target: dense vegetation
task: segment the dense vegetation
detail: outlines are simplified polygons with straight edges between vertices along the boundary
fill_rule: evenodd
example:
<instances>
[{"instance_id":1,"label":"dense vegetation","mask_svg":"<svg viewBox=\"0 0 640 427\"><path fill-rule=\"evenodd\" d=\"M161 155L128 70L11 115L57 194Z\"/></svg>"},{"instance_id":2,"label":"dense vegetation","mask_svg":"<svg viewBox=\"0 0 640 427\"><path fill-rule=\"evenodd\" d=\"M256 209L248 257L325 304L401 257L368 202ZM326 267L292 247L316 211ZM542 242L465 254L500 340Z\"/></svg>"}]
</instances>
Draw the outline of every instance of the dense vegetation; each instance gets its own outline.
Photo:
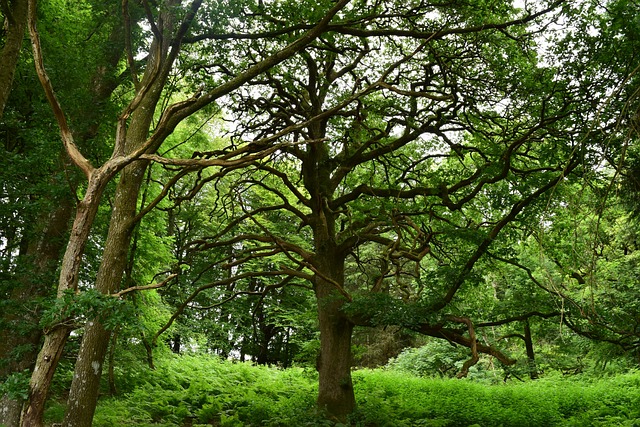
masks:
<instances>
[{"instance_id":1,"label":"dense vegetation","mask_svg":"<svg viewBox=\"0 0 640 427\"><path fill-rule=\"evenodd\" d=\"M576 379L552 375L535 382L502 382L499 372L476 372L476 378L462 381L414 376L393 368L371 370L359 370L354 373L354 385L358 399L358 409L349 417L348 424L355 426L558 426L634 426L640 418L640 376L636 370L625 374ZM121 426L166 426L187 425L254 426L330 426L337 424L321 416L316 410L317 374L314 370L300 368L283 370L221 360L210 356L175 356L163 360L154 371L145 371L126 378L127 393L121 398L105 398L98 406L93 425L98 427ZM46 411L45 418L52 422L61 422L65 406L55 403Z\"/></svg>"},{"instance_id":2,"label":"dense vegetation","mask_svg":"<svg viewBox=\"0 0 640 427\"><path fill-rule=\"evenodd\" d=\"M54 421L66 426L161 424L282 425L634 425L637 421L637 365L640 360L639 213L640 175L638 71L640 5L630 0L445 0L193 1L0 0L0 139L0 425L38 427Z\"/></svg>"}]
</instances>

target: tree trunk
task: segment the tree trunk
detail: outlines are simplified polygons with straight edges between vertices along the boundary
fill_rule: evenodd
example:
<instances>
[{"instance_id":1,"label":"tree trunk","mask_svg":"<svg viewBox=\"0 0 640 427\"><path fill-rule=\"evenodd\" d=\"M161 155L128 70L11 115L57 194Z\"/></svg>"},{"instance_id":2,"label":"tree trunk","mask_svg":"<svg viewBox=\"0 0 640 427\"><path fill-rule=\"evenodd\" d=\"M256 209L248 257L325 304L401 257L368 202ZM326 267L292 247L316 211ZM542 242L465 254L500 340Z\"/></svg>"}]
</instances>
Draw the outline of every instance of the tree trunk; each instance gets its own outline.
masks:
<instances>
[{"instance_id":1,"label":"tree trunk","mask_svg":"<svg viewBox=\"0 0 640 427\"><path fill-rule=\"evenodd\" d=\"M536 364L531 331L530 324L528 318L524 322L524 338L527 357L528 361L529 375L532 380L538 379L538 374Z\"/></svg>"},{"instance_id":2,"label":"tree trunk","mask_svg":"<svg viewBox=\"0 0 640 427\"><path fill-rule=\"evenodd\" d=\"M91 178L83 201L79 203L66 250L61 264L58 288L58 298L62 297L66 292L77 289L79 272L82 257L99 204L104 189L109 179L97 171ZM61 319L60 323L52 326L51 330L45 332L45 338L44 343L38 355L31 379L27 403L25 404L23 418L23 427L38 427L43 426L44 405L46 401L48 391L56 368L69 334L72 328L67 319Z\"/></svg>"},{"instance_id":3,"label":"tree trunk","mask_svg":"<svg viewBox=\"0 0 640 427\"><path fill-rule=\"evenodd\" d=\"M111 345L109 349L108 362L108 375L109 393L112 397L117 395L117 389L115 381L115 375L114 371L115 363L115 354L117 346L119 328L116 328L112 335L111 341Z\"/></svg>"},{"instance_id":4,"label":"tree trunk","mask_svg":"<svg viewBox=\"0 0 640 427\"><path fill-rule=\"evenodd\" d=\"M24 38L27 24L28 8L28 4L27 0L14 0L10 2L2 1L3 6L2 10L6 17L6 36L4 46L0 54L0 119L2 116L11 90L16 68Z\"/></svg>"},{"instance_id":5,"label":"tree trunk","mask_svg":"<svg viewBox=\"0 0 640 427\"><path fill-rule=\"evenodd\" d=\"M23 402L20 400L16 400L10 399L8 395L3 395L0 399L0 425L7 427L18 427L20 422L20 418Z\"/></svg>"},{"instance_id":6,"label":"tree trunk","mask_svg":"<svg viewBox=\"0 0 640 427\"><path fill-rule=\"evenodd\" d=\"M341 309L345 302L344 296L337 290L336 283L341 287L344 282L344 261L338 257L334 253L318 254L319 272L323 277L317 274L315 288L318 305L318 314L320 334L320 354L317 367L319 374L319 390L317 402L320 409L325 411L331 417L344 423L348 415L354 411L356 403L351 374L351 341L353 329L353 324L341 313Z\"/></svg>"},{"instance_id":7,"label":"tree trunk","mask_svg":"<svg viewBox=\"0 0 640 427\"><path fill-rule=\"evenodd\" d=\"M107 239L101 262L96 279L95 289L104 294L112 294L119 288L128 262L127 257L134 229L134 219L137 215L138 197L148 163L144 161L137 161L128 165L122 170L116 191ZM90 427L97 403L101 375L111 333L103 327L99 319L93 319L86 327L76 363L65 416L62 427ZM170 15L164 17L166 36L162 41L155 40L151 51L155 53L158 43L163 54L153 56L143 80L142 88L148 82L152 82L151 86L132 115L126 137L125 152L130 153L136 150L147 140L159 98L166 81L169 68L166 63L166 52L168 51L173 19ZM165 74L156 75L154 69L163 69Z\"/></svg>"},{"instance_id":8,"label":"tree trunk","mask_svg":"<svg viewBox=\"0 0 640 427\"><path fill-rule=\"evenodd\" d=\"M45 341L36 361L36 365L31 377L29 394L23 416L22 427L44 427L43 417L45 404L49 388L58 363L72 327L61 325L57 328L45 335Z\"/></svg>"},{"instance_id":9,"label":"tree trunk","mask_svg":"<svg viewBox=\"0 0 640 427\"><path fill-rule=\"evenodd\" d=\"M330 415L342 422L346 421L346 417L355 410L355 397L351 375L351 338L354 325L340 315L339 310L335 303L325 303L326 299L319 299L319 317L321 349L318 363L319 383L318 406Z\"/></svg>"},{"instance_id":10,"label":"tree trunk","mask_svg":"<svg viewBox=\"0 0 640 427\"><path fill-rule=\"evenodd\" d=\"M123 169L117 189L109 231L95 285L96 289L105 295L116 292L120 285L127 263L127 254L132 234L132 221L136 213L139 189L144 177L145 162L136 162ZM68 427L91 426L99 392L100 380L111 334L111 330L106 330L98 319L94 319L86 325L81 345L76 363L63 426ZM150 114L153 114L154 108L149 108Z\"/></svg>"},{"instance_id":11,"label":"tree trunk","mask_svg":"<svg viewBox=\"0 0 640 427\"><path fill-rule=\"evenodd\" d=\"M33 300L47 295L50 291L51 278L54 278L64 244L64 236L68 230L72 209L71 199L66 197L59 200L56 209L43 215L39 223L44 227L32 233L36 238L28 243L26 253L17 261L24 265L18 279L18 287L12 291L11 299L17 307L34 306L33 310L22 309L18 312L2 312L2 321L10 327L0 330L0 359L6 359L10 362L0 370L0 376L32 369L37 357L43 330L38 326L41 314L38 305L33 306ZM23 401L13 401L4 395L0 401L0 424L9 427L18 427ZM11 352L17 348L24 348L19 360L11 360ZM15 330L23 330L28 325L28 331L18 334Z\"/></svg>"},{"instance_id":12,"label":"tree trunk","mask_svg":"<svg viewBox=\"0 0 640 427\"><path fill-rule=\"evenodd\" d=\"M78 269L85 243L90 231L104 187L110 176L101 172L94 175L93 182L89 184L86 196L78 209L72 235L67 242L64 235L68 233L76 199L70 195L55 201L56 207L42 223L46 225L43 233L36 233L40 243L27 253L36 258L34 265L41 276L54 275L60 264L60 256L66 241L68 246L66 258L61 269L59 285L65 290L74 289L77 285L77 273L72 273L73 269ZM109 100L119 81L107 72L118 65L120 53L124 48L124 39L120 26L116 26L110 36L107 52L104 57L103 65L98 66L91 80L92 86L94 108L81 110L75 120L79 145L83 146L97 135L103 112L102 105ZM30 298L50 292L50 280L40 280L30 277L31 284ZM32 353L25 355L23 364L31 368L38 358L37 346ZM12 3L14 8L24 4L25 11L24 20L26 25L28 4L27 0L14 0ZM67 153L63 150L61 169L66 169L70 164ZM32 407L29 411L30 417L41 418L41 415L33 415L42 410ZM34 325L39 325L40 313L36 313L32 318ZM36 345L42 335L40 327L32 336L37 337ZM67 338L52 340L63 346ZM38 392L46 397L46 389ZM61 336L71 331L59 332ZM51 369L55 370L56 360ZM10 423L4 422L10 427Z\"/></svg>"}]
</instances>

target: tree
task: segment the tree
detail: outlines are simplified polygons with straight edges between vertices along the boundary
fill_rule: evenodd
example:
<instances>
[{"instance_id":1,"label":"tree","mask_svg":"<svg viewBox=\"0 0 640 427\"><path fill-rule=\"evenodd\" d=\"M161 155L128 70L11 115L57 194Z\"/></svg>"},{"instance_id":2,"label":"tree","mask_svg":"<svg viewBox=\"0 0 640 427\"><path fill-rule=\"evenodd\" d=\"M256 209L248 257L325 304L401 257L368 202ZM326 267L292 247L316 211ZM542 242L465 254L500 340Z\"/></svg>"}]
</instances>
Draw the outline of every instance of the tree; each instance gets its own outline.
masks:
<instances>
[{"instance_id":1,"label":"tree","mask_svg":"<svg viewBox=\"0 0 640 427\"><path fill-rule=\"evenodd\" d=\"M23 43L27 21L27 0L5 0L0 3L0 16L3 20L3 30L1 40L3 45L0 54L0 119L2 118L12 86L15 72L18 62Z\"/></svg>"},{"instance_id":2,"label":"tree","mask_svg":"<svg viewBox=\"0 0 640 427\"><path fill-rule=\"evenodd\" d=\"M233 254L236 284L248 284L257 277L277 279L271 289L306 281L312 284L317 301L321 351L318 363L320 378L318 405L341 421L354 409L355 401L351 380L351 337L354 326L399 325L472 348L472 357L461 372L477 361L478 351L491 354L508 364L514 361L492 347L477 343L472 318L453 302L479 281L473 268L492 246L506 247L513 229L540 210L540 199L578 166L582 150L580 92L573 90L568 80L554 80L553 71L536 62L533 33L528 32L526 23L541 22L557 3L537 12L519 12L507 5L478 10L478 4L456 3L455 7L395 2L385 2L349 9L344 18L297 56L252 81L250 88L233 94L225 105L238 125L232 135L232 142L245 136L286 138L289 143L267 160L254 162L239 174L222 210L233 213L232 222L218 233L193 242L193 251L213 251L226 246ZM258 271L242 264L258 259L271 268ZM255 223L255 231L237 234L237 226L246 222ZM347 267L359 273L346 276ZM274 219L287 227L274 227ZM255 198L259 191L271 195Z\"/></svg>"},{"instance_id":3,"label":"tree","mask_svg":"<svg viewBox=\"0 0 640 427\"><path fill-rule=\"evenodd\" d=\"M65 151L86 179L60 269L56 307L63 308L59 317L46 326L44 343L32 375L24 425L41 425L46 394L64 345L75 322L86 322L64 425L90 425L111 328L107 314L89 309L74 318L71 304L77 291L84 253L106 186L118 179L109 229L94 287L106 302L143 289L159 288L175 281L195 287L183 305L246 295L264 305L254 311L254 319L291 290L314 289L320 333L318 405L343 421L356 405L350 376L353 327L397 325L469 347L472 354L461 375L485 352L508 364L513 360L493 347L477 342L474 321L465 302L481 281L476 268L488 254L504 258L523 224L537 221L546 203L540 200L577 168L594 136L586 132L596 107L589 96L593 82L575 86L572 68L563 73L536 58L536 34L561 12L562 0L538 5L539 10L517 10L508 2L489 4L474 2L324 1L309 7L276 2L200 2L122 3L120 50L104 63L105 76L127 69L110 92L125 100L122 110L106 124L114 139L106 144L112 152L94 166L56 96L45 62L36 23L35 0L29 0L29 29L37 72L61 131ZM228 185L217 187L216 230L183 244L178 269L168 265L154 284L132 283L126 276L135 252L134 232L138 224L191 172L196 177L178 198L194 199L203 186ZM177 159L158 154L169 137L189 118L215 103L229 122L228 147L213 146ZM176 175L167 177L153 201L140 196L150 161L173 167ZM212 268L196 266L203 276L187 274L189 263L199 263L209 254ZM274 325L263 319L254 323L265 339L274 333ZM212 297L202 294L211 288L220 291Z\"/></svg>"},{"instance_id":4,"label":"tree","mask_svg":"<svg viewBox=\"0 0 640 427\"><path fill-rule=\"evenodd\" d=\"M66 251L61 264L58 291L59 300L78 289L78 276L85 247L106 185L121 171L102 264L95 287L101 292L109 294L119 286L126 263L126 253L130 242L132 227L138 219L136 204L145 168L161 144L184 119L294 54L323 32L335 14L343 8L347 1L332 4L310 29L289 43L204 93L196 93L190 98L163 107L156 127L151 129L160 97L170 81L170 77L181 51L182 44L202 3L197 0L185 7L174 1L164 2L155 14L145 2L146 17L151 28L149 52L142 77L139 79L130 37L127 39L129 67L134 85L134 96L119 116L115 128L115 140L112 156L99 167L95 167L79 150L45 68L39 36L36 26L36 2L32 0L29 4L29 28L37 72L59 126L66 151L76 165L85 174L87 181L83 199L79 202ZM97 386L109 333L100 323L100 319L94 319L87 324L70 394L70 408L65 418L65 425L90 425L97 395ZM65 343L72 328L64 317L48 330L30 382L29 399L23 418L24 425L42 425L42 416L48 388ZM199 162L204 166L224 166L240 161L247 161L265 154L236 150L222 158ZM132 29L132 24L125 14L124 25L126 30ZM124 1L124 13L128 12L128 2Z\"/></svg>"},{"instance_id":5,"label":"tree","mask_svg":"<svg viewBox=\"0 0 640 427\"><path fill-rule=\"evenodd\" d=\"M576 75L574 85L582 90L595 106L600 99L604 101L598 111L598 126L588 127L591 136L597 136L586 146L584 164L576 178L559 187L556 201L551 205L543 223L532 230L531 239L536 254L522 254L521 259L514 263L526 273L539 289L545 289L554 299L561 312L563 322L576 333L595 341L606 342L632 354L637 352L638 344L636 329L638 312L635 306L634 285L637 279L635 268L635 238L637 225L632 218L637 206L637 179L636 172L638 92L637 69L638 65L637 50L638 6L627 1L611 1L603 8L594 2L587 2L582 6L583 16L572 24L550 53L550 61L566 64L560 72ZM574 54L585 59L579 63L565 61Z\"/></svg>"},{"instance_id":6,"label":"tree","mask_svg":"<svg viewBox=\"0 0 640 427\"><path fill-rule=\"evenodd\" d=\"M0 374L3 379L8 375L22 375L33 368L42 335L40 324L42 313L52 295L56 274L69 229L75 201L75 192L80 182L79 174L75 173L62 148L56 142L56 133L50 125L52 112L46 108L44 96L35 84L37 79L31 58L23 54L15 69L21 77L14 85L0 128L4 138L2 231L3 253L1 286L3 295L0 335L0 357L5 363ZM60 73L56 73L59 96L63 104L68 106L69 117L74 126L74 139L89 157L99 158L103 155L98 144L105 136L99 125L100 121L111 112L109 98L116 86L117 77L105 72L114 60L113 50L118 51L118 37L122 32L114 28L103 4L93 5L94 15L84 20L76 19L93 6L88 2L77 3L72 11L65 8L65 2L51 2L43 10L45 29L54 15L59 25L64 25L69 31L53 35L44 30L42 38L49 58L60 66ZM22 400L3 399L2 413L5 417L0 421L8 426L18 426ZM109 47L97 46L92 49L84 38L77 39L72 35L86 32L109 41ZM75 108L90 99L93 108ZM84 67L70 66L81 57ZM120 43L122 52L125 43ZM79 53L71 56L70 51Z\"/></svg>"}]
</instances>

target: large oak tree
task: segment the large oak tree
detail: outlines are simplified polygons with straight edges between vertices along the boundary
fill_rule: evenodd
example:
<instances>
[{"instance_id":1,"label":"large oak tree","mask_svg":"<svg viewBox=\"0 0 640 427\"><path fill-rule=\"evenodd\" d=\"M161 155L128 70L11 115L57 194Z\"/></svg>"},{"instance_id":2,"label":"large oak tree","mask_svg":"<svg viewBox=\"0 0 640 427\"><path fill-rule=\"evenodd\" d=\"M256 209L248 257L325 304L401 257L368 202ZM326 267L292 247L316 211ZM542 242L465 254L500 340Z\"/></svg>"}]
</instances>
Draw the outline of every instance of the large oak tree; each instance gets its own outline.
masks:
<instances>
[{"instance_id":1,"label":"large oak tree","mask_svg":"<svg viewBox=\"0 0 640 427\"><path fill-rule=\"evenodd\" d=\"M542 198L578 166L584 141L581 131L586 116L580 92L537 60L534 31L554 14L558 3L534 12L517 10L506 4L494 5L379 2L346 10L343 19L296 56L270 70L227 98L224 108L235 127L229 130L232 142L268 137L289 143L265 160L257 161L232 176L233 190L220 198L219 212L231 221L216 234L194 241L191 252L212 251L220 268L233 266L234 277L200 286L187 301L192 301L197 293L235 281L240 296L256 279L269 283L264 292L309 282L316 294L321 347L318 363L320 378L318 405L340 420L354 409L355 401L351 379L351 337L354 326L399 325L470 347L472 355L462 373L477 360L478 352L490 353L509 365L513 361L494 348L476 342L472 316L454 303L480 280L473 269L492 245L508 251L508 239L521 221L536 215ZM255 56L263 46L247 44L247 57ZM249 222L253 228L239 227Z\"/></svg>"}]
</instances>

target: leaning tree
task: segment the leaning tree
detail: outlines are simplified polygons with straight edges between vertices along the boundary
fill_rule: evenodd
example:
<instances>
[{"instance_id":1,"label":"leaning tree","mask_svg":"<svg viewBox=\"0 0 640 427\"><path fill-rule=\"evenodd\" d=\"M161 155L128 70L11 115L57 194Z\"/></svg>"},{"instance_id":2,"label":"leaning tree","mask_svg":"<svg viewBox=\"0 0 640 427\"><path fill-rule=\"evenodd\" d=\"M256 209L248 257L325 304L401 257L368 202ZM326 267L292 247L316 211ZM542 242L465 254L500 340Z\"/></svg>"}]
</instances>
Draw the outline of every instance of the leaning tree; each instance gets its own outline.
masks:
<instances>
[{"instance_id":1,"label":"leaning tree","mask_svg":"<svg viewBox=\"0 0 640 427\"><path fill-rule=\"evenodd\" d=\"M38 426L43 424L42 417L48 389L65 344L77 320L83 321L83 316L74 318L69 310L74 294L79 291L79 276L83 263L83 256L106 186L118 177L108 232L94 288L104 294L112 294L120 287L134 226L147 210L138 208L138 197L148 163L154 159L154 154L181 122L301 50L320 34L327 30L327 25L349 1L329 2L304 18L310 25L301 31L293 30L267 35L273 42L269 49L241 63L231 72L213 80L206 80L196 89L176 86L174 78L181 68L193 58L193 50L183 49L187 36L193 37L192 45L199 42L205 65L209 59L204 53L213 51L224 57L226 47L211 49L216 37L207 35L197 41L196 32L231 33L238 16L263 7L261 2L220 4L213 8L199 0L184 4L178 1L168 0L152 5L144 1L139 6L122 1L121 24L124 48L121 56L116 55L116 63L104 64L107 72L125 65L128 70L128 79L123 79L120 94L126 98L125 106L111 125L114 137L111 156L99 166L95 166L77 142L73 126L56 95L55 86L46 67L46 55L37 26L37 5L35 0L29 0L28 25L36 71L59 127L65 151L71 160L85 176L82 198L78 202L66 249L60 265L57 291L59 316L48 323L44 331L44 343L35 363L23 416L23 425ZM97 317L87 321L72 383L64 425L90 425L97 398L99 381L110 332L103 324L104 319ZM198 162L200 166L231 166L259 158L269 153L268 141L255 147L227 152L216 158ZM144 37L135 37L141 30L144 21ZM273 39L281 34L278 44Z\"/></svg>"},{"instance_id":2,"label":"leaning tree","mask_svg":"<svg viewBox=\"0 0 640 427\"><path fill-rule=\"evenodd\" d=\"M0 60L0 92L10 93L4 114L0 113L0 133L3 145L1 170L2 192L0 238L2 242L0 284L2 304L0 311L0 382L6 381L5 391L21 382L16 379L27 374L37 356L42 335L40 320L49 299L55 294L54 284L73 214L76 191L82 182L82 175L72 165L59 142L59 133L52 124L52 116L37 80L23 25L19 31L19 21L27 18L27 2L14 1L1 7L8 30L0 36L5 53L19 54L14 50L22 46L20 60L12 65L4 53ZM58 66L51 72L54 77L60 102L65 105L68 119L72 122L75 142L90 158L104 158L108 131L99 124L112 114L119 99L109 99L121 82L120 73L116 68L120 55L124 50L124 40L121 29L116 24L118 6L88 1L66 8L63 2L48 2L40 11L44 29L41 36L49 60ZM23 401L5 394L0 401L0 423L10 427L18 426ZM49 31L54 20L69 31ZM5 72L15 71L20 78L4 80ZM83 273L89 275L94 263L89 262ZM100 233L94 233L93 244L101 240ZM86 33L92 34L91 40L76 35ZM10 393L19 398L24 393Z\"/></svg>"}]
</instances>

